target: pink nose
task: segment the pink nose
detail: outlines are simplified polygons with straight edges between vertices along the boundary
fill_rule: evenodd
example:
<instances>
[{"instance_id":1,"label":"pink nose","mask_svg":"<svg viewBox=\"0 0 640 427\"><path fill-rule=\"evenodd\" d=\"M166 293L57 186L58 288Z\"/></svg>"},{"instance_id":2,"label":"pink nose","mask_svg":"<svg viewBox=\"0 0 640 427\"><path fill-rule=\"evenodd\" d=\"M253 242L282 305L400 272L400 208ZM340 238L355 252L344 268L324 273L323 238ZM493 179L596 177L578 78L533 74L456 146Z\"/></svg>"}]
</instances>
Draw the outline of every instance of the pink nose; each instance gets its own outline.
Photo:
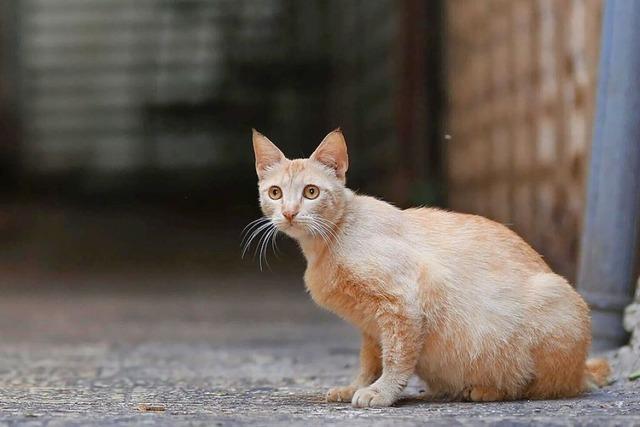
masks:
<instances>
[{"instance_id":1,"label":"pink nose","mask_svg":"<svg viewBox=\"0 0 640 427\"><path fill-rule=\"evenodd\" d=\"M282 213L285 218L290 222L292 222L295 217L298 213L299 212L295 211L287 210Z\"/></svg>"}]
</instances>

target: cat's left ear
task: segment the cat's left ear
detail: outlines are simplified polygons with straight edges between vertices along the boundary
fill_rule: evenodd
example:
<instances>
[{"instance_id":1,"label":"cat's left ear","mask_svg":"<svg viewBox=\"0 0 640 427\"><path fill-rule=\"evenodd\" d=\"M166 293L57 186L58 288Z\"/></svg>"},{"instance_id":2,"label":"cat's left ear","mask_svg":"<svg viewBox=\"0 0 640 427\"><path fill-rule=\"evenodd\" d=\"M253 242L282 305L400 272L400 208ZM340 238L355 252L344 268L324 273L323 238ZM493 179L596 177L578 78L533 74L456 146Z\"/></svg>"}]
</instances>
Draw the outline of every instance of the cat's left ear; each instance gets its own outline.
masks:
<instances>
[{"instance_id":1,"label":"cat's left ear","mask_svg":"<svg viewBox=\"0 0 640 427\"><path fill-rule=\"evenodd\" d=\"M346 180L346 173L348 169L348 153L345 139L341 130L337 128L326 136L311 156L310 159L317 161L334 170L338 178L344 183Z\"/></svg>"}]
</instances>

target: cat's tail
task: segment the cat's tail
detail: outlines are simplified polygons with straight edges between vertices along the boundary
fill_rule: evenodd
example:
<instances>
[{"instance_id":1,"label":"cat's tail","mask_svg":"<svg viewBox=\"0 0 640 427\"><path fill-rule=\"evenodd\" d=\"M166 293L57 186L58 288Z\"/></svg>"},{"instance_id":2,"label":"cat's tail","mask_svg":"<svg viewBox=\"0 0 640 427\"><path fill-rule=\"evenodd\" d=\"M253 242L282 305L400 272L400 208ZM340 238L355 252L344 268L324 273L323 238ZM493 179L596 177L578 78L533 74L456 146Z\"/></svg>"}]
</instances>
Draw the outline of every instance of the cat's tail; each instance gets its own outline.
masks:
<instances>
[{"instance_id":1,"label":"cat's tail","mask_svg":"<svg viewBox=\"0 0 640 427\"><path fill-rule=\"evenodd\" d=\"M596 389L604 386L608 384L611 373L611 368L608 361L603 358L594 358L586 361L585 372L585 385L587 389Z\"/></svg>"}]
</instances>

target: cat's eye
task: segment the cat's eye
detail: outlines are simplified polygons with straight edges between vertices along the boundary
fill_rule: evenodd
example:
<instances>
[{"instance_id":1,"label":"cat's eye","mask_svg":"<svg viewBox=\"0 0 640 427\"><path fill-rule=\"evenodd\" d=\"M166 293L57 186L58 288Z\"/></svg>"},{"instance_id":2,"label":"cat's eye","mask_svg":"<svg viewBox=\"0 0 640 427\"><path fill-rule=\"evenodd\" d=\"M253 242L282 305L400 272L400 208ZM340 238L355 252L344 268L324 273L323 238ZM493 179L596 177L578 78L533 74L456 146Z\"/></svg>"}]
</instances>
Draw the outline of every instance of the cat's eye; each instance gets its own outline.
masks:
<instances>
[{"instance_id":1,"label":"cat's eye","mask_svg":"<svg viewBox=\"0 0 640 427\"><path fill-rule=\"evenodd\" d=\"M316 199L319 195L320 191L318 187L314 185L307 185L304 189L303 193L304 197L311 200Z\"/></svg>"},{"instance_id":2,"label":"cat's eye","mask_svg":"<svg viewBox=\"0 0 640 427\"><path fill-rule=\"evenodd\" d=\"M277 186L271 186L268 191L269 197L273 200L278 200L282 198L282 190Z\"/></svg>"}]
</instances>

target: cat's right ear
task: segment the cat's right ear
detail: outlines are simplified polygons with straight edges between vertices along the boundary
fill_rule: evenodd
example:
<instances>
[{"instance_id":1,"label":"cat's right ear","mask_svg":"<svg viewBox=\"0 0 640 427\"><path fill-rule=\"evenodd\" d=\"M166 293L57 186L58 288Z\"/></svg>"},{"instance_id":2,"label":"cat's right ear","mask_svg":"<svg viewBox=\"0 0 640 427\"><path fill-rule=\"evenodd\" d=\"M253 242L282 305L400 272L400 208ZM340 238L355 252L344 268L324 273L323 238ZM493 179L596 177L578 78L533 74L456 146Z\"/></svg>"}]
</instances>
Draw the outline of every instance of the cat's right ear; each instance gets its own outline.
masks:
<instances>
[{"instance_id":1,"label":"cat's right ear","mask_svg":"<svg viewBox=\"0 0 640 427\"><path fill-rule=\"evenodd\" d=\"M286 159L283 153L266 137L256 130L252 128L252 139L255 157L255 163L257 175L261 179L266 171L270 168Z\"/></svg>"}]
</instances>

